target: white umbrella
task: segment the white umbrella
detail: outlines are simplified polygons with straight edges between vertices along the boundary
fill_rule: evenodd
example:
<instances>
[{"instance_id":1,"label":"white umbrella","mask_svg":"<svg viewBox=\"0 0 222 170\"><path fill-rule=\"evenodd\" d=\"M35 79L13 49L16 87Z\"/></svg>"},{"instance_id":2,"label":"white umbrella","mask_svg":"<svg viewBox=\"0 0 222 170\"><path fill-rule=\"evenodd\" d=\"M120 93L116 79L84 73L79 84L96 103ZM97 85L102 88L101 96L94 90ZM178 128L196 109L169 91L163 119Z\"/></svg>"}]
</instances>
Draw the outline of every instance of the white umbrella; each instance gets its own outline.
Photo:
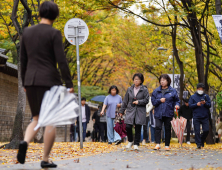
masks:
<instances>
[{"instance_id":1,"label":"white umbrella","mask_svg":"<svg viewBox=\"0 0 222 170\"><path fill-rule=\"evenodd\" d=\"M38 123L34 130L36 130L40 127L51 126L65 125L74 123L76 117L78 117L78 104L74 101L76 101L76 98L74 94L68 92L66 88L62 86L53 86L50 90L45 93L44 96L41 107L39 117Z\"/></svg>"}]
</instances>

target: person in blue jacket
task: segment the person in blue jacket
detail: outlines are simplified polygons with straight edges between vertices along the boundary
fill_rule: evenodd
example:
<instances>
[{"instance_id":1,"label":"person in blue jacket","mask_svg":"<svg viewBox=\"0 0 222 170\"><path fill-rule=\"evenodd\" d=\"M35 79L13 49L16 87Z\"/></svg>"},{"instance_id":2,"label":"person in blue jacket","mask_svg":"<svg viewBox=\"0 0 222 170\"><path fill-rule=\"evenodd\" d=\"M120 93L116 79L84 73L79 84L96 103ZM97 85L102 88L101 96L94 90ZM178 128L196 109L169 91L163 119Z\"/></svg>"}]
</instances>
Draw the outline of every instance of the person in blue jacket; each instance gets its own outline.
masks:
<instances>
[{"instance_id":1,"label":"person in blue jacket","mask_svg":"<svg viewBox=\"0 0 222 170\"><path fill-rule=\"evenodd\" d=\"M204 142L209 132L209 109L211 106L211 101L208 95L204 93L204 91L205 87L203 83L199 83L198 85L197 83L197 90L195 94L190 97L189 103L189 107L193 109L193 120L195 135L195 140L198 149L201 149L201 147L204 147ZM200 125L202 125L202 129L203 133L201 135L200 132Z\"/></svg>"},{"instance_id":2,"label":"person in blue jacket","mask_svg":"<svg viewBox=\"0 0 222 170\"><path fill-rule=\"evenodd\" d=\"M154 150L158 150L162 147L160 147L161 137L162 124L164 123L165 131L165 150L168 151L170 150L169 145L170 147L171 131L171 123L172 119L174 116L174 110L175 108L179 109L180 103L177 92L175 89L170 86L171 82L171 78L166 74L162 74L159 79L160 86L158 88L153 91L151 99L152 103L155 107L154 115L156 123L155 136L156 144L157 144Z\"/></svg>"}]
</instances>

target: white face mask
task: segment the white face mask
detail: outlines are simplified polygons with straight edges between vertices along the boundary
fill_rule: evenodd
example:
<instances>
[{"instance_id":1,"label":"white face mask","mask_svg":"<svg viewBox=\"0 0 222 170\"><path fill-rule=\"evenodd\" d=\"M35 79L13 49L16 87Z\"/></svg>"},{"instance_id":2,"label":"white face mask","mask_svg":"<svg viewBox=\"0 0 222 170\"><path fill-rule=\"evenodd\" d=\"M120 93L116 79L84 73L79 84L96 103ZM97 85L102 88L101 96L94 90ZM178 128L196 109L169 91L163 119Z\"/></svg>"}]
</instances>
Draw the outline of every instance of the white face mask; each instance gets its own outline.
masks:
<instances>
[{"instance_id":1,"label":"white face mask","mask_svg":"<svg viewBox=\"0 0 222 170\"><path fill-rule=\"evenodd\" d=\"M202 90L197 90L197 92L200 96L201 95L204 93Z\"/></svg>"}]
</instances>

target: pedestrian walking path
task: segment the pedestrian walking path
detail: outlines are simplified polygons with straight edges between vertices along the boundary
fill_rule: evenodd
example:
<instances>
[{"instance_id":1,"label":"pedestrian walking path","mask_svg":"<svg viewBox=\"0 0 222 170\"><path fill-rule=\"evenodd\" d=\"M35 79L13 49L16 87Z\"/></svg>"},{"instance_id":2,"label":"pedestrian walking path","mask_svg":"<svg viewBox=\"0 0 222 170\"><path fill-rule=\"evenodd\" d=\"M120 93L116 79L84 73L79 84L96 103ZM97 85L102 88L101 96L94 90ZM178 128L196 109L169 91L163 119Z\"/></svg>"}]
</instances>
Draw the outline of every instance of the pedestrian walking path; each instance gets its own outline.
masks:
<instances>
[{"instance_id":1,"label":"pedestrian walking path","mask_svg":"<svg viewBox=\"0 0 222 170\"><path fill-rule=\"evenodd\" d=\"M166 170L187 169L194 168L196 169L201 168L218 167L222 167L222 144L211 145L207 145L203 150L197 150L195 144L189 145L185 144L181 149L179 144L171 144L171 151L167 151L163 150L157 151L151 149L156 145L152 144L148 144L144 146L139 147L139 151L128 150L128 151L124 149L125 144L121 144L123 145L117 147L117 149L106 153L102 153L95 155L90 155L89 157L86 153L85 157L78 157L72 158L65 160L57 160L53 162L59 165L57 169L94 170L119 170L123 169L154 170ZM30 162L23 165L19 164L7 165L1 165L0 168L1 170L8 169L40 169L40 162L30 163ZM163 144L161 144L161 145L163 149Z\"/></svg>"}]
</instances>

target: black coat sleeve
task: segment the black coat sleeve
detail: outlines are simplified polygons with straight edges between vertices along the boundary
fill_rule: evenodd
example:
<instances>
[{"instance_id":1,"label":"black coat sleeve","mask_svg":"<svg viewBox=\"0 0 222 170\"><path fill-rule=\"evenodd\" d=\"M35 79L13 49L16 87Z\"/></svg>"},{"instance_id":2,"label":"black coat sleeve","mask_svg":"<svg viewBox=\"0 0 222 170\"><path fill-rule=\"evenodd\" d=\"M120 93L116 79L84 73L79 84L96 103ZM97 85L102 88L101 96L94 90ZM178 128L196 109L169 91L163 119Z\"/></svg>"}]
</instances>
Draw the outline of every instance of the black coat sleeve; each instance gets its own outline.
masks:
<instances>
[{"instance_id":1,"label":"black coat sleeve","mask_svg":"<svg viewBox=\"0 0 222 170\"><path fill-rule=\"evenodd\" d=\"M126 93L121 107L119 113L120 113L124 114L128 104L129 100L129 88L128 88Z\"/></svg>"},{"instance_id":2,"label":"black coat sleeve","mask_svg":"<svg viewBox=\"0 0 222 170\"><path fill-rule=\"evenodd\" d=\"M86 115L87 123L89 123L90 119L90 109L88 105L85 105L86 109Z\"/></svg>"},{"instance_id":3,"label":"black coat sleeve","mask_svg":"<svg viewBox=\"0 0 222 170\"><path fill-rule=\"evenodd\" d=\"M54 52L56 59L57 63L58 61L59 68L61 72L62 76L62 79L65 81L67 89L68 88L72 88L73 86L72 79L71 81L71 76L67 61L64 53L62 39L61 32L57 30L54 37L54 43L53 41L54 48Z\"/></svg>"},{"instance_id":4,"label":"black coat sleeve","mask_svg":"<svg viewBox=\"0 0 222 170\"><path fill-rule=\"evenodd\" d=\"M183 106L181 106L178 112L180 117L181 115L183 118L183 111L182 113Z\"/></svg>"},{"instance_id":5,"label":"black coat sleeve","mask_svg":"<svg viewBox=\"0 0 222 170\"><path fill-rule=\"evenodd\" d=\"M98 111L95 111L92 117L92 120L97 118L97 115Z\"/></svg>"},{"instance_id":6,"label":"black coat sleeve","mask_svg":"<svg viewBox=\"0 0 222 170\"><path fill-rule=\"evenodd\" d=\"M23 37L20 43L20 59L21 67L21 71L22 85L24 86L25 77L27 66L28 59L26 50L24 42L24 37ZM25 31L24 29L23 36L25 32Z\"/></svg>"}]
</instances>

